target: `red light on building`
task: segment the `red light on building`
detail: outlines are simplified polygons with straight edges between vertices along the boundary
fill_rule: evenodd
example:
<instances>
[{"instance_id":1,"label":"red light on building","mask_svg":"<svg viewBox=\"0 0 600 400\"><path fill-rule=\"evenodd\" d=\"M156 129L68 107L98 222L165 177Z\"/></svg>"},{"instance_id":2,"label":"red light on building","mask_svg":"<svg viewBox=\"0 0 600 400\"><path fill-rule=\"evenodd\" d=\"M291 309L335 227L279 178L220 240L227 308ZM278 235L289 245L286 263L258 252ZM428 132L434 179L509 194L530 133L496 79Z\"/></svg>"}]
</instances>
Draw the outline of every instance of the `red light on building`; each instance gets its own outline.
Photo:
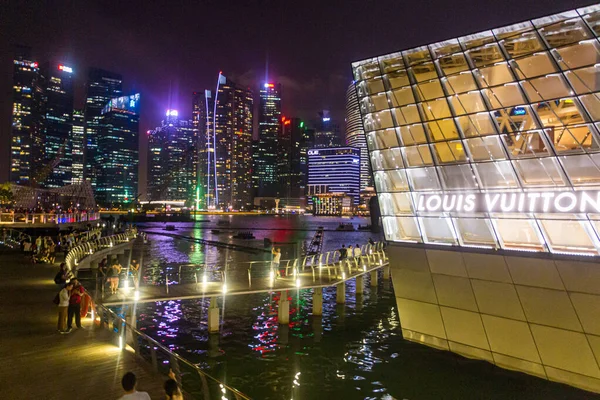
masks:
<instances>
[{"instance_id":1,"label":"red light on building","mask_svg":"<svg viewBox=\"0 0 600 400\"><path fill-rule=\"evenodd\" d=\"M291 124L291 120L286 120L285 122L284 120L284 125L290 125Z\"/></svg>"},{"instance_id":2,"label":"red light on building","mask_svg":"<svg viewBox=\"0 0 600 400\"><path fill-rule=\"evenodd\" d=\"M64 65L60 64L59 66L58 64L58 69L64 72L71 73L73 72L73 69Z\"/></svg>"}]
</instances>

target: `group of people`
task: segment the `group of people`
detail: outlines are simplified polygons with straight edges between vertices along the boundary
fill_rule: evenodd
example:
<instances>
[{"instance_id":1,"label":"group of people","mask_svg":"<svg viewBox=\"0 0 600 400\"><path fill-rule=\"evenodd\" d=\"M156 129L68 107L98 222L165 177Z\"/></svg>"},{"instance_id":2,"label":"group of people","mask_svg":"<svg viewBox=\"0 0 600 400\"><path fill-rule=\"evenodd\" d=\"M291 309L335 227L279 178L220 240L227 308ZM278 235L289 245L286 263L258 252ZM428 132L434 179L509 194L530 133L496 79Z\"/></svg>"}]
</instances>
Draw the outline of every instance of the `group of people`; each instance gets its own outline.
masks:
<instances>
[{"instance_id":1,"label":"group of people","mask_svg":"<svg viewBox=\"0 0 600 400\"><path fill-rule=\"evenodd\" d=\"M57 245L50 236L38 236L33 242L27 237L24 238L21 243L22 250L27 254L31 253L31 261L34 263L45 263L54 264L56 256Z\"/></svg>"},{"instance_id":2,"label":"group of people","mask_svg":"<svg viewBox=\"0 0 600 400\"><path fill-rule=\"evenodd\" d=\"M118 400L151 400L151 399L147 392L137 391L137 376L132 372L127 372L123 377L121 383L125 394ZM165 395L167 400L183 400L184 398L181 390L175 376L174 372L170 369L169 375L169 379L165 382L164 387Z\"/></svg>"},{"instance_id":3,"label":"group of people","mask_svg":"<svg viewBox=\"0 0 600 400\"><path fill-rule=\"evenodd\" d=\"M362 251L358 243L355 248L351 245L350 245L346 248L344 244L342 244L342 247L338 250L340 254L339 259L340 260L344 260L352 257L357 258L362 256Z\"/></svg>"},{"instance_id":4,"label":"group of people","mask_svg":"<svg viewBox=\"0 0 600 400\"><path fill-rule=\"evenodd\" d=\"M83 297L87 295L84 288L77 279L72 277L66 269L63 264L54 281L62 286L55 299L55 303L58 307L58 321L57 328L59 333L63 334L67 334L71 332L73 328L73 318L77 328L81 328L81 306Z\"/></svg>"},{"instance_id":5,"label":"group of people","mask_svg":"<svg viewBox=\"0 0 600 400\"><path fill-rule=\"evenodd\" d=\"M124 269L122 265L117 261L107 266L108 261L105 257L99 264L99 272L104 277L106 282L110 283L111 294L118 294L120 277ZM140 264L133 258L129 264L129 268L125 270L126 275L124 279L128 279L128 275L132 276L134 287L138 286Z\"/></svg>"}]
</instances>

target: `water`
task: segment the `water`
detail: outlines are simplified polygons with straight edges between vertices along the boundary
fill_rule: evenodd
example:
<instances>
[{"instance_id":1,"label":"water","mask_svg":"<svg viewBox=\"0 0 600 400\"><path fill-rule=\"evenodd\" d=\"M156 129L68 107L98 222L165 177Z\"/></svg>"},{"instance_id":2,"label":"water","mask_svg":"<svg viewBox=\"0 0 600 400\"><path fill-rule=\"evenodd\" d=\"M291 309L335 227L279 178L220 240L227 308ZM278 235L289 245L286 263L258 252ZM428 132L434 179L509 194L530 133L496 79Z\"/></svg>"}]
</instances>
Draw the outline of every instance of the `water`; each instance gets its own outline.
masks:
<instances>
[{"instance_id":1,"label":"water","mask_svg":"<svg viewBox=\"0 0 600 400\"><path fill-rule=\"evenodd\" d=\"M346 305L336 305L335 288L324 288L323 317L312 317L312 296L309 288L289 293L291 315L289 327L277 324L277 304L279 293L231 296L218 300L222 311L222 325L219 335L208 335L206 319L209 299L161 302L138 305L138 328L228 384L257 399L321 399L330 398L359 399L576 399L600 397L563 385L495 367L487 362L471 360L403 340L391 282L380 279L378 288L370 288L367 278L363 295L356 295L353 280L346 285ZM230 227L253 228L256 240L240 241L230 238L231 233L213 234L209 230L217 227L217 217L201 217L208 222L177 224L178 234L261 247L264 236L281 243L309 240L318 225L333 230L340 221L366 225L367 220L303 217L228 216ZM268 254L252 254L200 245L151 234L151 244L145 249L144 264L147 271L144 279L147 284L161 284L166 269L184 263L218 263L268 259ZM362 244L375 235L368 232L325 232L324 250L337 249L343 244ZM281 245L284 259L295 255L297 245ZM164 224L148 224L159 231ZM286 231L271 230L285 226Z\"/></svg>"}]
</instances>

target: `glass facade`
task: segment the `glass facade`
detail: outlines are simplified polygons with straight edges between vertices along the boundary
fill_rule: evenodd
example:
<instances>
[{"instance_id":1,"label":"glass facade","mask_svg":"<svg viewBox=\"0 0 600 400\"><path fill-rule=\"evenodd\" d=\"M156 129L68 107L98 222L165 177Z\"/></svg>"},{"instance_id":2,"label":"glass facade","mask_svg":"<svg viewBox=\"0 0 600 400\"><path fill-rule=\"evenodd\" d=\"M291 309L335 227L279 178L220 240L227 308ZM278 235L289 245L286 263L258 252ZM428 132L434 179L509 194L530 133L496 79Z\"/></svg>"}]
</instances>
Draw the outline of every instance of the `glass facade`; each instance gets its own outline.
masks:
<instances>
[{"instance_id":1,"label":"glass facade","mask_svg":"<svg viewBox=\"0 0 600 400\"><path fill-rule=\"evenodd\" d=\"M600 148L598 144L600 121L600 6L591 6L353 63L353 72L386 238L391 241L508 249L560 253L597 255L600 250L600 213L577 213L580 209L571 207L571 212L528 212L526 207L507 207L501 212L469 212L466 207L451 211L435 210L419 203L425 195L476 194L547 192L555 199L559 192L591 191L595 193L600 189Z\"/></svg>"}]
</instances>

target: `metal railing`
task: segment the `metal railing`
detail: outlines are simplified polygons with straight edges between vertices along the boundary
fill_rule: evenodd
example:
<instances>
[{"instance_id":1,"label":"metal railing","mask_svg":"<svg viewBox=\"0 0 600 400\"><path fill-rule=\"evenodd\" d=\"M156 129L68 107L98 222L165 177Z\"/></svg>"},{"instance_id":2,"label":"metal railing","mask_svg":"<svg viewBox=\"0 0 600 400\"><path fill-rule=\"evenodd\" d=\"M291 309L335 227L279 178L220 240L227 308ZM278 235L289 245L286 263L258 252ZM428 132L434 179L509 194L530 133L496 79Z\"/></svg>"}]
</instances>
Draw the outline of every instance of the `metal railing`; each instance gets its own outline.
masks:
<instances>
[{"instance_id":1,"label":"metal railing","mask_svg":"<svg viewBox=\"0 0 600 400\"><path fill-rule=\"evenodd\" d=\"M31 243L33 243L33 240L31 236L27 234L17 230L5 228L0 228L0 244L2 244L12 248L19 247L22 240L27 239Z\"/></svg>"},{"instance_id":2,"label":"metal railing","mask_svg":"<svg viewBox=\"0 0 600 400\"><path fill-rule=\"evenodd\" d=\"M96 304L96 318L100 319L101 326L105 327L112 333L115 344L122 349L129 345L138 358L150 364L155 372L167 375L170 368L174 372L178 382L185 392L196 398L209 399L226 399L247 400L251 398L201 370L200 368L134 327L113 311L102 305Z\"/></svg>"},{"instance_id":3,"label":"metal railing","mask_svg":"<svg viewBox=\"0 0 600 400\"><path fill-rule=\"evenodd\" d=\"M98 251L115 246L115 245L128 242L137 237L137 229L129 229L125 232L120 234L110 236L102 237L98 239L88 241L84 243L77 245L70 249L65 258L65 263L70 270L75 270L80 261L86 257L93 254Z\"/></svg>"},{"instance_id":4,"label":"metal railing","mask_svg":"<svg viewBox=\"0 0 600 400\"><path fill-rule=\"evenodd\" d=\"M18 223L25 224L59 224L85 222L95 221L100 219L100 214L96 212L57 213L31 213L9 212L0 212L0 224L14 224Z\"/></svg>"}]
</instances>

